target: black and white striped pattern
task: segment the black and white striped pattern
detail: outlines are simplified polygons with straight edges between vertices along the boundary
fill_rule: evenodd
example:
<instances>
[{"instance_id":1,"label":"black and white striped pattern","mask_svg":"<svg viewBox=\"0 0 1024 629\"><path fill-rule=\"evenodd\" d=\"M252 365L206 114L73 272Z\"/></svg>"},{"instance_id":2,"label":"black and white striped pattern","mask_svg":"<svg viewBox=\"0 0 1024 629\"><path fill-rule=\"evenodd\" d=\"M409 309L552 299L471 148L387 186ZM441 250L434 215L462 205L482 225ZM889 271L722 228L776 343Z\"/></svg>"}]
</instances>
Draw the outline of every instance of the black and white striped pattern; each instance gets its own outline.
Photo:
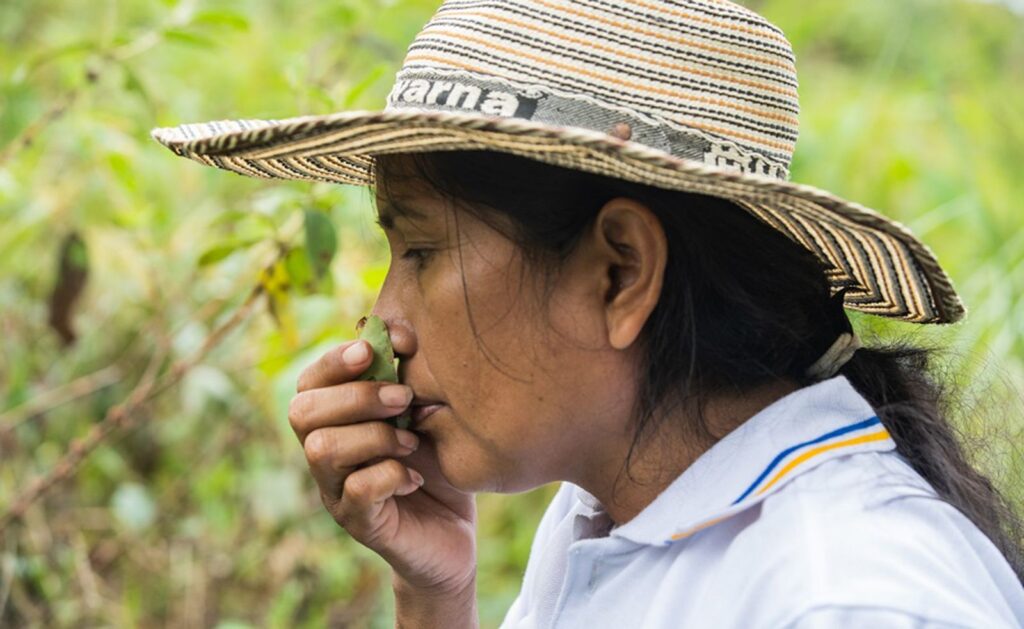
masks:
<instances>
[{"instance_id":1,"label":"black and white striped pattern","mask_svg":"<svg viewBox=\"0 0 1024 629\"><path fill-rule=\"evenodd\" d=\"M788 181L788 170L798 132L797 83L792 50L781 31L756 14L725 0L448 0L413 41L383 112L352 112L274 120L217 121L152 130L153 137L178 154L200 162L253 177L309 180L372 186L374 154L447 150L499 150L554 164L658 186L729 198L817 255L836 291L846 287L845 305L854 310L919 323L952 323L962 318L966 310L931 251L900 224L876 212L814 188Z\"/></svg>"}]
</instances>

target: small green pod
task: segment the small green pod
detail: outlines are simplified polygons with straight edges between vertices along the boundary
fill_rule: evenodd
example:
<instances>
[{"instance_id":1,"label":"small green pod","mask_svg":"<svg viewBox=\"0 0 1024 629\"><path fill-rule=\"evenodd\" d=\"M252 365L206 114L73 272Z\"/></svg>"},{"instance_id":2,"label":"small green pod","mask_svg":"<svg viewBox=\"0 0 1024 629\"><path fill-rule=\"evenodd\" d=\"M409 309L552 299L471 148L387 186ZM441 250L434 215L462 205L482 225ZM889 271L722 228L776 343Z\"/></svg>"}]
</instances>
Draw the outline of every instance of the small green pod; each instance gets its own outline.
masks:
<instances>
[{"instance_id":1,"label":"small green pod","mask_svg":"<svg viewBox=\"0 0 1024 629\"><path fill-rule=\"evenodd\" d=\"M371 364L356 380L369 381L382 381L399 383L393 348L385 322L379 316L371 315L361 319L356 327L359 334L359 339L368 341L373 351L373 359ZM387 420L391 424L403 429L407 429L411 422L410 409L406 409L402 414Z\"/></svg>"}]
</instances>

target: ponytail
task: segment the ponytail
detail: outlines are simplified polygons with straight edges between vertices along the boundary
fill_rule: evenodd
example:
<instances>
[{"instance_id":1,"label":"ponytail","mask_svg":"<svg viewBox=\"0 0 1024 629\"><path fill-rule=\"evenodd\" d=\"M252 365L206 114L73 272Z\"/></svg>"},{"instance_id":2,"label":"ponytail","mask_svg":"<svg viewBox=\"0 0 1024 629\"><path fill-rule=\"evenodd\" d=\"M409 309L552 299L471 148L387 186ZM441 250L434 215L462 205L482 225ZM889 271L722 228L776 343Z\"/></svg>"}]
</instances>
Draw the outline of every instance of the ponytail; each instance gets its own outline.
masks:
<instances>
[{"instance_id":1,"label":"ponytail","mask_svg":"<svg viewBox=\"0 0 1024 629\"><path fill-rule=\"evenodd\" d=\"M984 533L1004 555L1020 579L1024 583L1024 554L1021 549L1022 531L1021 522L1012 505L987 478L976 470L967 460L957 431L947 417L951 409L944 407L944 401L953 398L947 386L931 378L930 364L934 349L892 343L884 348L861 348L840 371L872 406L896 443L898 452L935 490L939 497L958 509Z\"/></svg>"}]
</instances>

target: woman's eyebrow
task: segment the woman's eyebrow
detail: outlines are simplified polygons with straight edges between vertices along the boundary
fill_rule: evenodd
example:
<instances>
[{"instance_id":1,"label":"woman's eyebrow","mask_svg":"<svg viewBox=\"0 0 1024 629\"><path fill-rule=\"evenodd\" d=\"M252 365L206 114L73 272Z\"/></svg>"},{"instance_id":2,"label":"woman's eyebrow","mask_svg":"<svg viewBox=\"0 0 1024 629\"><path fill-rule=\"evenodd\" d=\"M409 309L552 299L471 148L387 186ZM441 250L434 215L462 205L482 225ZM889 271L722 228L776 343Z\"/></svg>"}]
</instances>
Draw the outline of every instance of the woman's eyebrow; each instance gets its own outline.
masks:
<instances>
[{"instance_id":1,"label":"woman's eyebrow","mask_svg":"<svg viewBox=\"0 0 1024 629\"><path fill-rule=\"evenodd\" d=\"M394 200L390 200L379 204L377 217L375 223L383 229L387 230L391 230L395 228L395 220L399 217L411 217L420 219L424 219L428 216L424 213L409 206L402 205Z\"/></svg>"}]
</instances>

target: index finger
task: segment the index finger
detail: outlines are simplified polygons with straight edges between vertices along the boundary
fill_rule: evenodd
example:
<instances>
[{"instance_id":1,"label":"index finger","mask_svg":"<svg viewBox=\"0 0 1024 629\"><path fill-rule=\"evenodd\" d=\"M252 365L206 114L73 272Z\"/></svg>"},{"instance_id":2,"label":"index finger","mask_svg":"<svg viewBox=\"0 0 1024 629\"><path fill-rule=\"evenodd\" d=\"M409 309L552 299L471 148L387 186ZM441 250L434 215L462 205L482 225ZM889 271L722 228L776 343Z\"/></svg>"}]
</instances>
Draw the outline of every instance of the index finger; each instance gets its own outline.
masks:
<instances>
[{"instance_id":1,"label":"index finger","mask_svg":"<svg viewBox=\"0 0 1024 629\"><path fill-rule=\"evenodd\" d=\"M312 389L339 384L356 379L372 362L372 350L366 340L356 339L342 344L326 352L315 362L303 370L299 376L297 384L297 393Z\"/></svg>"}]
</instances>

